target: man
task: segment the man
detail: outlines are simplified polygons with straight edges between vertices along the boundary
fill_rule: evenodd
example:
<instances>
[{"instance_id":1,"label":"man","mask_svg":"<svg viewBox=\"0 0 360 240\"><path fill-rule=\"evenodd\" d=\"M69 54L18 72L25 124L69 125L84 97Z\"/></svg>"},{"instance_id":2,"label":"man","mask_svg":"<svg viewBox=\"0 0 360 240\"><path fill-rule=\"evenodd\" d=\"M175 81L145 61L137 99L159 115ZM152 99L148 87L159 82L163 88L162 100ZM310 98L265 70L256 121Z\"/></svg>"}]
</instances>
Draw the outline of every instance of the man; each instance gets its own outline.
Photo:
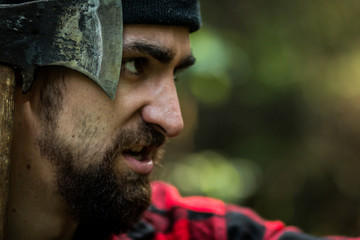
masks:
<instances>
[{"instance_id":1,"label":"man","mask_svg":"<svg viewBox=\"0 0 360 240\"><path fill-rule=\"evenodd\" d=\"M200 16L197 2L189 0L136 0L122 0L124 25L123 52L120 80L113 101L95 81L72 69L58 66L39 67L30 89L24 93L19 75L15 95L15 109L10 178L10 194L8 212L8 239L154 239L231 239L310 238L299 234L295 228L285 228L281 222L265 222L249 210L227 205L218 200L203 198L181 198L175 189L163 183L152 183L152 192L148 177L161 157L161 147L167 139L178 135L184 127L174 81L174 74L194 64L195 60L190 51L189 34L200 27Z\"/></svg>"},{"instance_id":2,"label":"man","mask_svg":"<svg viewBox=\"0 0 360 240\"><path fill-rule=\"evenodd\" d=\"M20 80L15 93L15 109L10 180L10 192L8 218L8 239L71 239L76 231L78 239L84 239L84 234L93 237L106 237L114 233L124 232L132 226L149 205L150 193L149 175L161 156L160 148L167 138L176 136L181 132L183 125L173 74L193 64L195 60L190 51L189 32L199 28L200 23L197 3L193 1L183 1L177 10L183 9L183 15L172 19L165 15L152 19L144 19L140 11L166 12L170 6L176 7L176 2L159 1L160 5L155 10L153 4L147 3L153 9L146 9L145 1L123 1L124 24L123 57L120 79L114 100L110 99L98 85L79 72L61 67L46 67L38 69L35 80L28 92L23 93ZM189 16L192 10L198 15Z\"/></svg>"}]
</instances>

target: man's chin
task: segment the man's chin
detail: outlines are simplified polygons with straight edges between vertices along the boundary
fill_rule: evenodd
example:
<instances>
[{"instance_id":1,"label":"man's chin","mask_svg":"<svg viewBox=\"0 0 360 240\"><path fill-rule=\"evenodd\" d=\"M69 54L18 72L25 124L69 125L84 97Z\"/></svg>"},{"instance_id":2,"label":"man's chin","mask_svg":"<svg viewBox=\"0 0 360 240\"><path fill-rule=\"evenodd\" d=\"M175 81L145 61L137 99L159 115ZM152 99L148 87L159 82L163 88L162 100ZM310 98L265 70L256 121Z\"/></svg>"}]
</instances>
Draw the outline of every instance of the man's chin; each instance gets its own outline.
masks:
<instances>
[{"instance_id":1,"label":"man's chin","mask_svg":"<svg viewBox=\"0 0 360 240\"><path fill-rule=\"evenodd\" d=\"M90 239L110 236L112 234L119 234L128 231L139 219L150 204L151 192L149 177L140 175L130 171L123 172L121 175L115 174L107 169L97 168L96 172L92 171L88 171L82 174L70 170L62 171L58 184L60 193L67 203L73 216L79 223L79 230L83 239L88 235L92 237Z\"/></svg>"}]
</instances>

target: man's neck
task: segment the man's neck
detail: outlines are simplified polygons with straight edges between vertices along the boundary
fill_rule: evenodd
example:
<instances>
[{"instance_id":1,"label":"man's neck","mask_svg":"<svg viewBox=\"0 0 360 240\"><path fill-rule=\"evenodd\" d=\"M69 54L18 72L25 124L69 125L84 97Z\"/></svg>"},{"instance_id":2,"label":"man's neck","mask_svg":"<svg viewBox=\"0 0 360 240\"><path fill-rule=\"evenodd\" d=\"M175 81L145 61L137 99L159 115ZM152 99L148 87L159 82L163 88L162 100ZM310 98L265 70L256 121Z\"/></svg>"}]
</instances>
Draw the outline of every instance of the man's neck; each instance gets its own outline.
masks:
<instances>
[{"instance_id":1,"label":"man's neck","mask_svg":"<svg viewBox=\"0 0 360 240\"><path fill-rule=\"evenodd\" d=\"M48 160L43 158L37 145L34 132L34 127L37 123L33 121L24 114L27 110L24 108L15 109L15 117L11 157L10 176L10 183L7 230L8 239L25 240L59 239L64 240L71 239L76 229L77 225L70 215L66 206L60 195L58 194L56 181L53 167Z\"/></svg>"},{"instance_id":2,"label":"man's neck","mask_svg":"<svg viewBox=\"0 0 360 240\"><path fill-rule=\"evenodd\" d=\"M16 168L16 173L11 174L10 194L8 212L8 239L26 240L57 239L65 240L71 238L76 228L76 224L67 212L67 209L61 199L55 191L51 182L41 181L47 179L38 172L38 178L36 182L30 172L37 167L28 163L18 164L14 160L12 168Z\"/></svg>"}]
</instances>

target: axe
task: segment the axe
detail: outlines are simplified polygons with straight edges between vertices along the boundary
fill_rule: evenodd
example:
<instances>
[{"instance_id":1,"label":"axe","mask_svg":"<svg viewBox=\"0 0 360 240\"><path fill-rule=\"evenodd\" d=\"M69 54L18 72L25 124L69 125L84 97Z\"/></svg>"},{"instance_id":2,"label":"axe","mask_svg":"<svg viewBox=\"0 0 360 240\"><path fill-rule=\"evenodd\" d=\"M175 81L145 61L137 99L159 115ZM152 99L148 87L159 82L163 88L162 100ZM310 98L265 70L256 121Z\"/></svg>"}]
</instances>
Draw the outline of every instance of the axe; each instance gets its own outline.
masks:
<instances>
[{"instance_id":1,"label":"axe","mask_svg":"<svg viewBox=\"0 0 360 240\"><path fill-rule=\"evenodd\" d=\"M13 120L14 104L13 98L15 85L14 72L18 72L22 78L22 91L25 92L29 90L34 80L34 74L38 66L63 66L78 71L91 79L112 99L114 99L120 75L122 55L122 32L123 28L121 0L23 0L18 3L6 3L6 0L0 0L0 141L0 239L6 239L6 232L7 206L9 187L9 170L11 162L10 155Z\"/></svg>"}]
</instances>

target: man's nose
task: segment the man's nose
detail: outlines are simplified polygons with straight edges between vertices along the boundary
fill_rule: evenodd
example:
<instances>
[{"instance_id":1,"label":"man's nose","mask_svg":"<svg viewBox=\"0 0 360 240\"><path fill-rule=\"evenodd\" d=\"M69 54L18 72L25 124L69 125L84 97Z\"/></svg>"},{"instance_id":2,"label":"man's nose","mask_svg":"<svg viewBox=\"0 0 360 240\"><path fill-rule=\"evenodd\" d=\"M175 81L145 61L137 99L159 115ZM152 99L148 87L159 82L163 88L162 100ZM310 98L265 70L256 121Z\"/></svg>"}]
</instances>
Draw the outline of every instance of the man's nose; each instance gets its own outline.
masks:
<instances>
[{"instance_id":1,"label":"man's nose","mask_svg":"<svg viewBox=\"0 0 360 240\"><path fill-rule=\"evenodd\" d=\"M171 81L164 81L155 88L155 90L149 90L152 91L150 101L142 108L141 112L143 120L148 123L152 125L156 128L167 137L173 137L178 135L182 130L184 125L179 102L174 81L171 78Z\"/></svg>"}]
</instances>

